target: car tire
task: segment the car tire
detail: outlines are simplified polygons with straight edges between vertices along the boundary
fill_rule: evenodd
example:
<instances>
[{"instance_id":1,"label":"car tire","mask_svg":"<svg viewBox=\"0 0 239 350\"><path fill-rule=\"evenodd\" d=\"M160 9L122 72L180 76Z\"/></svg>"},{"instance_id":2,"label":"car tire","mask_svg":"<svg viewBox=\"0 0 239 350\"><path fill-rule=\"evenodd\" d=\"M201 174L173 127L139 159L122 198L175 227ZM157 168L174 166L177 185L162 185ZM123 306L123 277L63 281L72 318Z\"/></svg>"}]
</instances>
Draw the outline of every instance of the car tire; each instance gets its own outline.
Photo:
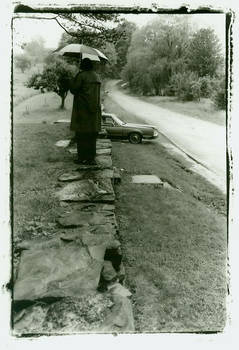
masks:
<instances>
[{"instance_id":1,"label":"car tire","mask_svg":"<svg viewBox=\"0 0 239 350\"><path fill-rule=\"evenodd\" d=\"M128 137L130 143L134 144L138 144L142 142L142 135L140 133L134 132L132 133L130 133Z\"/></svg>"}]
</instances>

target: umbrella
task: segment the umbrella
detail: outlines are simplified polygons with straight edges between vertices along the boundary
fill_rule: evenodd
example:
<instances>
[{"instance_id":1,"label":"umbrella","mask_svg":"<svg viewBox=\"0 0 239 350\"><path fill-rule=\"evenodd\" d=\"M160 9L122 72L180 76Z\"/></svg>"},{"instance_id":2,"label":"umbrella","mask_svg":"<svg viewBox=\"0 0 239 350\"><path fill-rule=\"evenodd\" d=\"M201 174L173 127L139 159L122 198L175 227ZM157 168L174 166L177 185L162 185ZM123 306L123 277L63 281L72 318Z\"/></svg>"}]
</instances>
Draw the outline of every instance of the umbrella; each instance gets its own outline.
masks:
<instances>
[{"instance_id":1,"label":"umbrella","mask_svg":"<svg viewBox=\"0 0 239 350\"><path fill-rule=\"evenodd\" d=\"M54 52L60 55L68 56L81 57L82 59L87 58L91 59L93 61L98 61L103 60L108 61L108 59L100 50L81 44L69 44L59 50L57 50Z\"/></svg>"}]
</instances>

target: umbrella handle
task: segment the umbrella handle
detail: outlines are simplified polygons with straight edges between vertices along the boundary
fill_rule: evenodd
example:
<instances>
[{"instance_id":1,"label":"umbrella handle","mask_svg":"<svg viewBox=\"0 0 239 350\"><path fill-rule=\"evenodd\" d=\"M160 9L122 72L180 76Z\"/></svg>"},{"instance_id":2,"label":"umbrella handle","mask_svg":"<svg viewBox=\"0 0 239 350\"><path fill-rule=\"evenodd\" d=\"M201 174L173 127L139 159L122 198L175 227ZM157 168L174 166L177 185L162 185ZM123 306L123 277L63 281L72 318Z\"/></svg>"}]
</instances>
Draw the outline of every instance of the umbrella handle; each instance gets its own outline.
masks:
<instances>
[{"instance_id":1,"label":"umbrella handle","mask_svg":"<svg viewBox=\"0 0 239 350\"><path fill-rule=\"evenodd\" d=\"M81 65L82 59L82 53L79 53L78 61L79 67Z\"/></svg>"}]
</instances>

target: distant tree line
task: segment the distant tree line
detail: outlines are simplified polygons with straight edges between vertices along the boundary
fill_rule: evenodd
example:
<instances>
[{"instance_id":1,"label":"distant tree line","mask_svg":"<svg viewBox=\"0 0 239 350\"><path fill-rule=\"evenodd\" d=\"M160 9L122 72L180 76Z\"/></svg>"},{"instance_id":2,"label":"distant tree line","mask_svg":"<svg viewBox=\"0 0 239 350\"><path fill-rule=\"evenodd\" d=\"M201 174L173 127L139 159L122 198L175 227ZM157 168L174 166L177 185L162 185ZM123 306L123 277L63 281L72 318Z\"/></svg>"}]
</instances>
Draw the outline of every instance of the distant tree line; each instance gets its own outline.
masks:
<instances>
[{"instance_id":1,"label":"distant tree line","mask_svg":"<svg viewBox=\"0 0 239 350\"><path fill-rule=\"evenodd\" d=\"M225 88L224 59L221 50L219 40L212 29L205 28L194 31L185 17L174 16L169 20L163 19L159 19L133 32L132 39L128 51L127 58L127 62L123 69L122 74L123 79L128 83L131 90L142 95L167 95L176 96L182 101L198 100L202 97L213 98L219 108L225 108L226 103Z\"/></svg>"},{"instance_id":2,"label":"distant tree line","mask_svg":"<svg viewBox=\"0 0 239 350\"><path fill-rule=\"evenodd\" d=\"M34 39L27 43L22 44L21 48L23 52L24 53L14 55L14 61L15 67L20 69L23 73L27 70L36 65L39 64L43 63L45 59L49 54L50 50L46 48L45 47L44 39L40 36L35 39Z\"/></svg>"},{"instance_id":3,"label":"distant tree line","mask_svg":"<svg viewBox=\"0 0 239 350\"><path fill-rule=\"evenodd\" d=\"M225 108L226 102L224 64L224 58L221 52L219 40L212 29L206 28L195 31L187 20L187 16L166 16L138 29L135 24L123 19L119 19L118 15L105 14L88 15L60 14L61 25L66 30L59 41L59 48L71 43L82 43L99 49L109 58L109 62L100 71L102 79L115 78L122 78L133 92L144 95L166 95L175 96L184 101L195 100L205 97L213 99L219 108ZM43 59L44 65L41 73L36 73L27 81L27 86L46 91L55 91L61 98L61 108L64 108L64 101L68 90L67 79L72 77L78 68L79 62L67 58L63 58L48 52L44 47L44 43L40 40L37 45L27 44L24 49L25 55L29 62L25 61L25 70L33 62L37 63L37 57ZM17 63L19 67L20 57Z\"/></svg>"}]
</instances>

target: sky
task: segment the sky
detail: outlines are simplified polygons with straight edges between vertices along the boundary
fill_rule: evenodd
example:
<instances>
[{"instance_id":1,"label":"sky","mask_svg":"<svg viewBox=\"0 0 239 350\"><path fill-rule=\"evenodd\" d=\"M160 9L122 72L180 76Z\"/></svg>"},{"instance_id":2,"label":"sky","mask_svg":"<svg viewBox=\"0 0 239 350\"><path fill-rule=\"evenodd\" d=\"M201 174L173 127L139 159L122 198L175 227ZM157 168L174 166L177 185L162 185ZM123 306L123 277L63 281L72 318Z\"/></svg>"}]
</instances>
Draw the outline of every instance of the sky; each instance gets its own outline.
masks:
<instances>
[{"instance_id":1,"label":"sky","mask_svg":"<svg viewBox=\"0 0 239 350\"><path fill-rule=\"evenodd\" d=\"M13 26L14 30L13 34L14 40L14 50L16 54L22 52L20 48L22 43L31 41L31 40L40 36L43 37L45 41L45 45L47 48L56 49L58 46L59 41L64 30L59 26L55 20L34 19L26 18L15 18L13 22ZM192 14L194 15L189 15L193 23L199 28L206 27L210 27L214 29L223 46L225 41L225 14ZM160 16L163 16L160 14L129 14L123 16L128 20L134 22L139 26L142 26ZM43 14L39 14L39 16L47 17L47 15ZM50 18L54 16L52 14L48 16Z\"/></svg>"}]
</instances>

